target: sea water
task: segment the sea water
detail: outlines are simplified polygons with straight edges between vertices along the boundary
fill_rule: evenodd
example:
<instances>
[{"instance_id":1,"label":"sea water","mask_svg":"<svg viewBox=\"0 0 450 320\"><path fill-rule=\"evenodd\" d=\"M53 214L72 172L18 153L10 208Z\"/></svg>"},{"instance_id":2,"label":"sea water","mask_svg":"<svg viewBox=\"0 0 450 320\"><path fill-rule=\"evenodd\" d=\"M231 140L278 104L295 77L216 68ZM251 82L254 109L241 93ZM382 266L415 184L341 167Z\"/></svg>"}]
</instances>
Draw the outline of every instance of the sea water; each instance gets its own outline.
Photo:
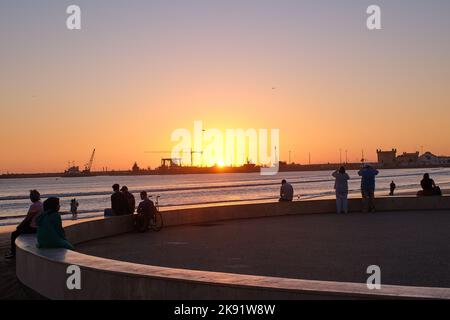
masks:
<instances>
[{"instance_id":1,"label":"sea water","mask_svg":"<svg viewBox=\"0 0 450 320\"><path fill-rule=\"evenodd\" d=\"M160 195L159 203L162 210L196 206L204 206L240 203L276 201L279 195L280 180L285 179L293 185L296 196L300 196L299 200L332 198L334 194L334 180L330 171L305 171L303 172L282 172L275 176L262 176L258 173L201 174L179 175L125 176L108 176L65 178L44 178L0 179L0 225L13 224L21 220L26 213L29 205L28 193L30 189L38 189L44 199L50 196L58 196L61 200L61 211L64 218L69 219L70 200L75 197L80 204L78 208L79 218L103 215L104 208L110 207L111 186L115 183L128 186L129 190L134 194L138 204L140 191L145 190L151 195ZM420 189L420 181L424 173L428 172L438 185L443 189L450 188L450 168L435 168L431 169L397 169L381 170L376 182L377 188L377 196L388 196L390 183L393 179L397 186L396 192L409 192L414 193ZM348 171L351 178L349 183L350 197L360 196L360 179L355 171Z\"/></svg>"}]
</instances>

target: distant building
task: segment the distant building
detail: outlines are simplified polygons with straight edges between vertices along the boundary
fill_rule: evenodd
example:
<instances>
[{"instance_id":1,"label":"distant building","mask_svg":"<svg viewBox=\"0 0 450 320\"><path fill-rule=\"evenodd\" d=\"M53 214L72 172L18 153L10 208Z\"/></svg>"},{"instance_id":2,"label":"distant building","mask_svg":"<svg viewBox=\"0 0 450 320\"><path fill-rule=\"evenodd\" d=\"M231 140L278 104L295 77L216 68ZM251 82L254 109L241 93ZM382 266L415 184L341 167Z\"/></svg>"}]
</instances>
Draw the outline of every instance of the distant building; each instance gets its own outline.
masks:
<instances>
[{"instance_id":1,"label":"distant building","mask_svg":"<svg viewBox=\"0 0 450 320\"><path fill-rule=\"evenodd\" d=\"M403 154L398 156L396 159L398 165L405 166L413 165L418 163L419 157L419 152L410 153L404 152Z\"/></svg>"},{"instance_id":2,"label":"distant building","mask_svg":"<svg viewBox=\"0 0 450 320\"><path fill-rule=\"evenodd\" d=\"M395 165L396 163L396 154L397 150L395 149L390 150L392 151L387 151L377 150L378 162L378 164L385 166Z\"/></svg>"},{"instance_id":3,"label":"distant building","mask_svg":"<svg viewBox=\"0 0 450 320\"><path fill-rule=\"evenodd\" d=\"M442 161L446 161L450 158L446 157L439 157L435 156L430 153L420 156L420 152L403 152L403 154L397 156L397 149L392 149L391 151L387 151L377 150L378 160L378 164L382 166L387 166L402 167L411 166L428 163L429 164L442 164Z\"/></svg>"},{"instance_id":4,"label":"distant building","mask_svg":"<svg viewBox=\"0 0 450 320\"><path fill-rule=\"evenodd\" d=\"M136 162L135 162L132 168L132 172L139 172L141 170L139 166L138 166Z\"/></svg>"},{"instance_id":5,"label":"distant building","mask_svg":"<svg viewBox=\"0 0 450 320\"><path fill-rule=\"evenodd\" d=\"M437 156L433 154L430 152L426 152L420 156L418 160L419 163L423 165L450 165L450 157L446 156Z\"/></svg>"}]
</instances>

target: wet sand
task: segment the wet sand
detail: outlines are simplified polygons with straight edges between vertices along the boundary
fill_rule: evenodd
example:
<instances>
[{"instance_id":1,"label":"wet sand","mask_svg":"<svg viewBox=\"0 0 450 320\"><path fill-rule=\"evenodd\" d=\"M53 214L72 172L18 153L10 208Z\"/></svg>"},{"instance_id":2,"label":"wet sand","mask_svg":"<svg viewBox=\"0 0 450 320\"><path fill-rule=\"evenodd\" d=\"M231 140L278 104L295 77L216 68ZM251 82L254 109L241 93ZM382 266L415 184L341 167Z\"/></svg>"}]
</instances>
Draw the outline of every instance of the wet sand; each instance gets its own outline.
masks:
<instances>
[{"instance_id":1,"label":"wet sand","mask_svg":"<svg viewBox=\"0 0 450 320\"><path fill-rule=\"evenodd\" d=\"M41 297L20 283L16 276L15 267L15 260L8 260L3 257L10 249L10 233L15 230L15 226L2 226L0 229L0 300L10 299L14 300L23 299L40 299Z\"/></svg>"}]
</instances>

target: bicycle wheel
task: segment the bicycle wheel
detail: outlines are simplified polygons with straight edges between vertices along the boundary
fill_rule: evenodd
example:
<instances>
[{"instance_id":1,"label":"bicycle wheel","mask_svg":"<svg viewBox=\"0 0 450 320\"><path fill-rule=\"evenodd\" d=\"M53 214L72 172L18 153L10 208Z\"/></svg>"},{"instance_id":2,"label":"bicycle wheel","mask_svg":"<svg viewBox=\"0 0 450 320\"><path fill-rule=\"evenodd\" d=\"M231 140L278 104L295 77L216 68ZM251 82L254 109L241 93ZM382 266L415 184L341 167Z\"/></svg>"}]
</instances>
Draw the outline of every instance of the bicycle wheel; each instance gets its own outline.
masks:
<instances>
[{"instance_id":1,"label":"bicycle wheel","mask_svg":"<svg viewBox=\"0 0 450 320\"><path fill-rule=\"evenodd\" d=\"M157 212L156 212L154 216L150 221L150 228L155 231L159 231L162 229L163 225L163 221L161 213Z\"/></svg>"}]
</instances>

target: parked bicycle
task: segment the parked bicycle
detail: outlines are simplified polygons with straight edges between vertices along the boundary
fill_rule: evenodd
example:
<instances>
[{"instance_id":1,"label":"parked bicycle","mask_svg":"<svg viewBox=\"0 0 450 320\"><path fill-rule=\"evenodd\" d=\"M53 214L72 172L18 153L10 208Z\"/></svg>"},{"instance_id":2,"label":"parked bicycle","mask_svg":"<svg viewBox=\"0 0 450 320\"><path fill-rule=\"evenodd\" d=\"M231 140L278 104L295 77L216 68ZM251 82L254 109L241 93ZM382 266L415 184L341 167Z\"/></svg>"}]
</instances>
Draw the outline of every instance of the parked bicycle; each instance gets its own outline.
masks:
<instances>
[{"instance_id":1,"label":"parked bicycle","mask_svg":"<svg viewBox=\"0 0 450 320\"><path fill-rule=\"evenodd\" d=\"M155 198L155 203L154 203L156 210L152 218L150 219L149 224L149 228L153 229L152 230L157 232L161 230L163 226L163 219L159 209L159 200L160 196L158 194ZM149 197L150 199L154 196L150 195Z\"/></svg>"}]
</instances>

